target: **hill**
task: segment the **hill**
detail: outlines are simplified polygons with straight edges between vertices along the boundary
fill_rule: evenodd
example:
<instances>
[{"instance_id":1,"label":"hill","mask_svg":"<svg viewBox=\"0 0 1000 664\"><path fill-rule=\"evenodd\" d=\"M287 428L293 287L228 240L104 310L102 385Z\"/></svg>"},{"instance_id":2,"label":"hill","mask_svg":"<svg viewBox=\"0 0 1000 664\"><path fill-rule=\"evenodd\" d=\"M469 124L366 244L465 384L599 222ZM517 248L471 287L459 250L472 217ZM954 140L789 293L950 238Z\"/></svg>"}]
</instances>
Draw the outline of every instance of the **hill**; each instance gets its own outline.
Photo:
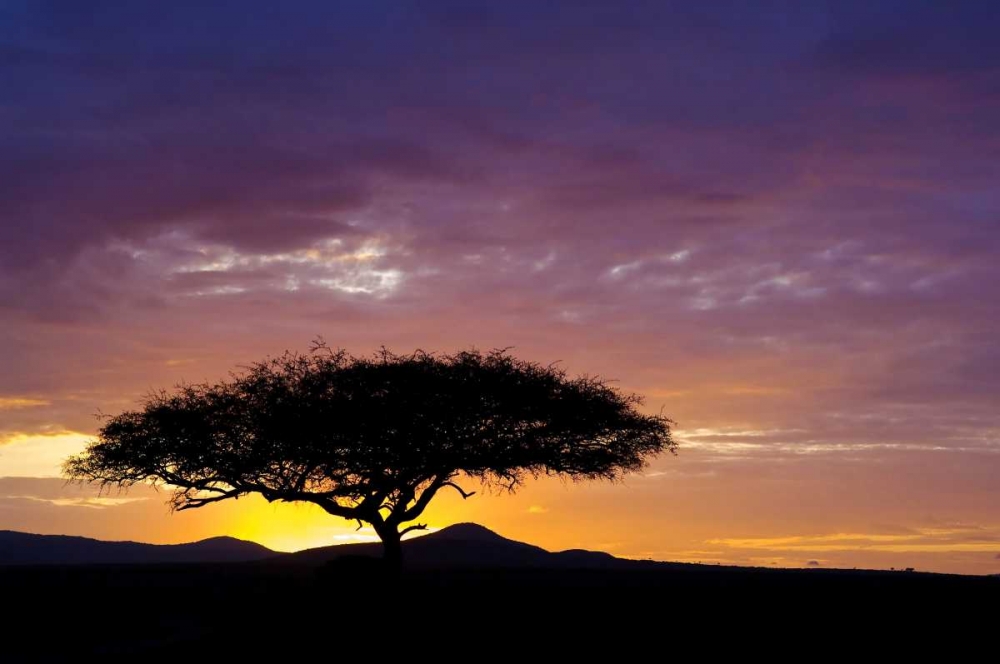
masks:
<instances>
[{"instance_id":1,"label":"hill","mask_svg":"<svg viewBox=\"0 0 1000 664\"><path fill-rule=\"evenodd\" d=\"M0 565L67 565L201 563L266 561L286 565L319 566L342 557L380 557L383 549L379 543L346 544L315 548L293 553L279 553L258 544L229 537L218 537L185 544L157 545L130 541L112 542L81 537L0 531ZM412 569L524 568L528 569L635 568L656 563L618 559L606 553L578 550L550 552L537 546L508 539L482 526L471 523L462 523L404 542L406 567Z\"/></svg>"},{"instance_id":2,"label":"hill","mask_svg":"<svg viewBox=\"0 0 1000 664\"><path fill-rule=\"evenodd\" d=\"M209 563L254 561L276 556L276 552L256 543L228 537L216 537L190 543L171 545L159 545L127 541L111 542L82 537L34 534L11 531L0 531L0 565L66 565L99 564Z\"/></svg>"},{"instance_id":3,"label":"hill","mask_svg":"<svg viewBox=\"0 0 1000 664\"><path fill-rule=\"evenodd\" d=\"M513 568L553 568L558 569L579 568L629 568L647 566L651 563L616 558L606 553L581 550L550 552L540 547L506 538L480 525L472 523L459 523L430 534L403 542L405 567L412 569ZM289 564L319 565L346 556L380 557L382 548L380 543L361 543L315 548L282 556L274 561Z\"/></svg>"}]
</instances>

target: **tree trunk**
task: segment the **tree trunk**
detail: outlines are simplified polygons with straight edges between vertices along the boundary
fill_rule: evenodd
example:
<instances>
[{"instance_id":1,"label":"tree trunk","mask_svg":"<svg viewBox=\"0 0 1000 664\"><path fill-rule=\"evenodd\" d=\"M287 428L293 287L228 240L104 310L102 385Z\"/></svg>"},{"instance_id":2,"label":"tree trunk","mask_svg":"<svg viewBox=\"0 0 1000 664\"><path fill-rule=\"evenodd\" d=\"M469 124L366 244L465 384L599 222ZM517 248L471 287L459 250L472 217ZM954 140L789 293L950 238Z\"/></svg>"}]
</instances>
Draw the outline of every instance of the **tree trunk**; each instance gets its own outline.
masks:
<instances>
[{"instance_id":1,"label":"tree trunk","mask_svg":"<svg viewBox=\"0 0 1000 664\"><path fill-rule=\"evenodd\" d=\"M387 573L393 577L399 577L402 571L403 555L400 535L395 528L390 527L378 532L384 546L383 558Z\"/></svg>"}]
</instances>

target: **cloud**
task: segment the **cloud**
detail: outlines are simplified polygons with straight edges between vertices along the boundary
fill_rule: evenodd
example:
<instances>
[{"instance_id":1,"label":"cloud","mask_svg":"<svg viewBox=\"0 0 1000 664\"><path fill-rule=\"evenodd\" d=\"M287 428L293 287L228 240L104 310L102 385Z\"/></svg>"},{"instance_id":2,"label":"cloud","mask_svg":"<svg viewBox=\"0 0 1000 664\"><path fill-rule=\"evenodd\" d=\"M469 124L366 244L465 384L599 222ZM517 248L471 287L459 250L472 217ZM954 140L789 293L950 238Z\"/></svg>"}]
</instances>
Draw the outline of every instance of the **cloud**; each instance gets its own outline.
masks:
<instances>
[{"instance_id":1,"label":"cloud","mask_svg":"<svg viewBox=\"0 0 1000 664\"><path fill-rule=\"evenodd\" d=\"M815 535L795 535L780 537L752 538L719 538L707 540L705 544L726 546L734 549L763 550L789 552L832 552L855 551L903 553L913 552L936 553L994 551L1000 538L1000 527L959 526L946 528L934 527L915 528L912 533L835 533Z\"/></svg>"},{"instance_id":2,"label":"cloud","mask_svg":"<svg viewBox=\"0 0 1000 664\"><path fill-rule=\"evenodd\" d=\"M819 561L815 560L809 560L806 564L811 567L819 567L820 565Z\"/></svg>"},{"instance_id":3,"label":"cloud","mask_svg":"<svg viewBox=\"0 0 1000 664\"><path fill-rule=\"evenodd\" d=\"M47 503L59 507L82 507L94 509L103 509L140 501L147 500L149 497L111 497L107 496L87 497L55 498L43 498L32 496L7 495L9 496L0 496L0 500L26 500Z\"/></svg>"},{"instance_id":4,"label":"cloud","mask_svg":"<svg viewBox=\"0 0 1000 664\"><path fill-rule=\"evenodd\" d=\"M894 12L866 11L867 24L862 28L838 30L822 43L818 51L820 63L850 72L852 76L862 75L895 78L910 76L950 76L958 78L981 71L1000 56L1000 51L984 23L995 18L996 14L993 8L971 2L958 3L957 12L927 4L913 6L904 15ZM960 43L955 42L950 36L960 28L966 38Z\"/></svg>"},{"instance_id":5,"label":"cloud","mask_svg":"<svg viewBox=\"0 0 1000 664\"><path fill-rule=\"evenodd\" d=\"M532 505L527 508L526 512L533 515L544 514L548 512L548 508L542 506L536 505Z\"/></svg>"},{"instance_id":6,"label":"cloud","mask_svg":"<svg viewBox=\"0 0 1000 664\"><path fill-rule=\"evenodd\" d=\"M163 510L164 495L145 485L138 485L126 492L110 491L96 485L78 484L70 484L59 478L49 478L8 476L0 478L0 509L13 509L26 515L40 510L54 509L84 508L88 510L107 510L141 503L155 499L156 509Z\"/></svg>"},{"instance_id":7,"label":"cloud","mask_svg":"<svg viewBox=\"0 0 1000 664\"><path fill-rule=\"evenodd\" d=\"M32 408L46 406L51 404L50 400L28 397L0 397L0 410L13 410L27 408Z\"/></svg>"}]
</instances>

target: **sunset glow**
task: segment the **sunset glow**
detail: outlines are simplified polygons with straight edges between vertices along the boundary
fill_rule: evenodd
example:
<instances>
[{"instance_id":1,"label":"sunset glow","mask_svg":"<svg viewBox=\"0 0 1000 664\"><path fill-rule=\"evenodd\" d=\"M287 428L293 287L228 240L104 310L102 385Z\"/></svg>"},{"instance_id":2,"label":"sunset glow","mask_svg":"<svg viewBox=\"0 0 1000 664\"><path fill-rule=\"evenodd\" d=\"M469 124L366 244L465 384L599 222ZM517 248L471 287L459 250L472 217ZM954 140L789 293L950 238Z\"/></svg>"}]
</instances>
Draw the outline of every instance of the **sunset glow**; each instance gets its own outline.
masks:
<instances>
[{"instance_id":1,"label":"sunset glow","mask_svg":"<svg viewBox=\"0 0 1000 664\"><path fill-rule=\"evenodd\" d=\"M991 3L780 2L773 12L735 1L707 14L700 3L468 3L247 3L100 3L83 16L73 3L13 3L0 8L0 512L1 529L168 543L230 534L282 551L377 539L371 530L325 514L316 506L270 503L256 496L171 514L166 487L105 492L64 482L60 464L95 435L103 416L135 407L149 391L224 378L252 361L308 346L317 337L354 352L512 348L519 357L610 379L674 421L679 450L620 483L571 483L540 477L514 495L485 489L469 500L444 492L420 519L433 529L468 521L552 550L586 548L625 557L767 566L906 568L979 574L1000 573L1000 83L1000 15Z\"/></svg>"}]
</instances>

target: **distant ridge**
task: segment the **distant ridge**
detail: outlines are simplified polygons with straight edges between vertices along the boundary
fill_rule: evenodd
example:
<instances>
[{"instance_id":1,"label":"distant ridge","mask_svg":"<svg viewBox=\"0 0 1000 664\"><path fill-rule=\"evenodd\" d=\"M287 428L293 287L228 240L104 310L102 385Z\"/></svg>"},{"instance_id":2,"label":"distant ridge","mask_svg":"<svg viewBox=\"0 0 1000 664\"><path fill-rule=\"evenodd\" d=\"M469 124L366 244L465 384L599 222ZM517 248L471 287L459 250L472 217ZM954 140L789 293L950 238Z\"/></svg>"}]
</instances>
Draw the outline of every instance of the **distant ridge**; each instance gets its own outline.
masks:
<instances>
[{"instance_id":1,"label":"distant ridge","mask_svg":"<svg viewBox=\"0 0 1000 664\"><path fill-rule=\"evenodd\" d=\"M606 553L576 549L560 552L550 552L540 547L506 538L483 526L473 523L459 523L430 534L404 541L404 566L414 569L493 568L623 569L672 564L620 559ZM320 565L343 556L381 556L382 548L380 543L362 543L321 547L288 554L273 559L274 563Z\"/></svg>"},{"instance_id":2,"label":"distant ridge","mask_svg":"<svg viewBox=\"0 0 1000 664\"><path fill-rule=\"evenodd\" d=\"M253 569L291 567L318 568L343 556L382 557L382 545L377 542L327 546L290 553L277 552L256 543L223 536L183 544L159 545L126 541L111 542L76 536L46 535L0 530L0 567L60 565L128 565L202 563L254 563ZM579 549L551 552L540 547L506 538L479 524L459 523L429 534L404 541L404 566L412 570L444 571L449 570L553 570L574 571L601 570L614 572L636 570L690 574L695 578L705 574L771 574L780 571L773 568L727 566L617 558L609 553ZM894 578L902 573L880 570L791 569L782 571L797 576L872 576ZM949 575L906 573L908 577L944 577Z\"/></svg>"},{"instance_id":3,"label":"distant ridge","mask_svg":"<svg viewBox=\"0 0 1000 664\"><path fill-rule=\"evenodd\" d=\"M381 557L382 545L378 542L327 546L293 553L280 553L258 544L229 537L216 537L186 544L158 545L127 541L110 542L83 537L33 534L0 530L0 566L29 565L67 565L265 562L269 565L319 566L343 556ZM632 569L684 564L619 559L607 553L576 549L559 552L550 552L540 547L506 538L483 526L473 523L459 523L424 536L404 541L404 566L413 569L523 568L544 569Z\"/></svg>"},{"instance_id":4,"label":"distant ridge","mask_svg":"<svg viewBox=\"0 0 1000 664\"><path fill-rule=\"evenodd\" d=\"M241 562L260 560L279 554L259 544L230 537L216 537L190 543L171 545L159 545L126 541L111 542L82 537L55 535L43 535L9 531L0 531L0 565L63 565L86 564L131 564Z\"/></svg>"}]
</instances>

